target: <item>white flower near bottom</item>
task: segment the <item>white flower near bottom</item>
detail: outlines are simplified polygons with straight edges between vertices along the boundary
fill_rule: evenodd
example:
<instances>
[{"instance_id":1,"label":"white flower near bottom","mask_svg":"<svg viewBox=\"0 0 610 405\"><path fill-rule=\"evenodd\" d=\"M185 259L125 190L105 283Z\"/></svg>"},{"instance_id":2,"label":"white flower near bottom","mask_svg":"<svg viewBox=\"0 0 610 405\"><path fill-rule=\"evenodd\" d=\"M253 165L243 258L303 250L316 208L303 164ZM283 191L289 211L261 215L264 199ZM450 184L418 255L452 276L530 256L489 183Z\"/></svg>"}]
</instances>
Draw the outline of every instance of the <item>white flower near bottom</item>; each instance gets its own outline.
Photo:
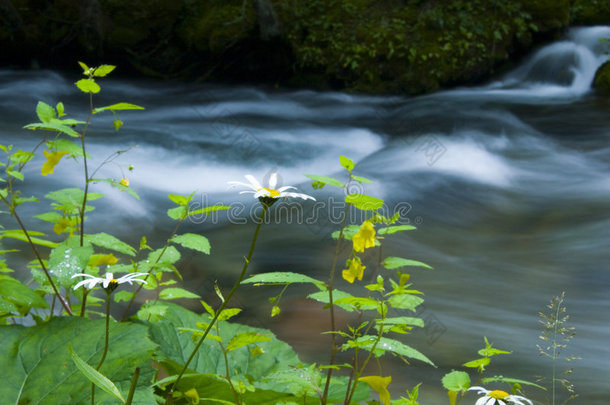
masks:
<instances>
[{"instance_id":1,"label":"white flower near bottom","mask_svg":"<svg viewBox=\"0 0 610 405\"><path fill-rule=\"evenodd\" d=\"M147 273L131 273L121 277L117 279L114 278L113 273L107 272L104 278L96 277L89 274L81 273L75 274L70 278L74 278L79 276L88 278L77 283L73 288L75 290L82 286L86 286L86 288L90 289L94 288L97 284L101 284L104 289L105 289L112 285L117 286L124 283L127 283L131 285L135 282L140 282L145 284L148 283L144 280L135 278L141 276L147 276Z\"/></svg>"},{"instance_id":2,"label":"white flower near bottom","mask_svg":"<svg viewBox=\"0 0 610 405\"><path fill-rule=\"evenodd\" d=\"M532 401L524 397L516 395L509 395L506 391L496 390L490 391L482 387L474 386L470 388L469 387L468 391L473 390L477 390L479 395L484 394L484 396L478 399L475 405L506 405L510 403L517 405L527 405L524 403L528 403L529 405L533 405Z\"/></svg>"},{"instance_id":3,"label":"white flower near bottom","mask_svg":"<svg viewBox=\"0 0 610 405\"><path fill-rule=\"evenodd\" d=\"M248 183L233 181L227 182L231 187L242 186L252 189L250 190L241 191L240 194L249 193L254 194L253 198L268 198L277 199L283 197L301 198L306 200L310 199L315 201L315 198L306 194L289 191L286 190L297 189L293 186L284 186L276 189L277 183L277 173L273 172L270 176L267 187L263 187L259 181L251 174L245 175L245 178L250 182Z\"/></svg>"}]
</instances>

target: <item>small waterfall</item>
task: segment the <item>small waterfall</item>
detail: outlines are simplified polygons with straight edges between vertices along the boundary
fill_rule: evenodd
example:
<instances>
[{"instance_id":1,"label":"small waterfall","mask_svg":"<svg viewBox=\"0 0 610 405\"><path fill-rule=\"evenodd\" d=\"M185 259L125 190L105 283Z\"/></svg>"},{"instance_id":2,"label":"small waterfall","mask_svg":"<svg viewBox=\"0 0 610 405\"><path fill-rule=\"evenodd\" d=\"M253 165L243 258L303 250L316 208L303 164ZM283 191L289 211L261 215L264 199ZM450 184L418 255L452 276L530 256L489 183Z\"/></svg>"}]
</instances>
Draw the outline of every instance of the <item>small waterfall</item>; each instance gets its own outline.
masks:
<instances>
[{"instance_id":1,"label":"small waterfall","mask_svg":"<svg viewBox=\"0 0 610 405\"><path fill-rule=\"evenodd\" d=\"M610 37L610 27L589 27L572 29L565 40L548 45L537 51L526 63L509 74L500 81L492 84L489 88L511 90L515 89L535 91L538 95L543 94L554 96L578 96L586 94L590 89L597 68L603 63L610 58L608 53L610 46L602 40Z\"/></svg>"}]
</instances>

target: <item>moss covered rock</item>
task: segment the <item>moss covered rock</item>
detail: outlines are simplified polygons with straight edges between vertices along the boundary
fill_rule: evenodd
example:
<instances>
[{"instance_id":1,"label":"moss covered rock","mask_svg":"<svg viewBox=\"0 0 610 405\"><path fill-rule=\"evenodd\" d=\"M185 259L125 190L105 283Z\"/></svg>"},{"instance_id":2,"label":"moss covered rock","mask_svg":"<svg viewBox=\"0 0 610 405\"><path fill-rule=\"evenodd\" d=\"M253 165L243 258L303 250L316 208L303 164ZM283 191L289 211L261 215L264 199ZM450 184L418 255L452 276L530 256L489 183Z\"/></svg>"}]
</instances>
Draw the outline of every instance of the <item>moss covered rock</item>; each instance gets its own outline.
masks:
<instances>
[{"instance_id":1,"label":"moss covered rock","mask_svg":"<svg viewBox=\"0 0 610 405\"><path fill-rule=\"evenodd\" d=\"M606 96L610 96L610 60L601 65L596 72L592 85L592 88L599 94Z\"/></svg>"}]
</instances>

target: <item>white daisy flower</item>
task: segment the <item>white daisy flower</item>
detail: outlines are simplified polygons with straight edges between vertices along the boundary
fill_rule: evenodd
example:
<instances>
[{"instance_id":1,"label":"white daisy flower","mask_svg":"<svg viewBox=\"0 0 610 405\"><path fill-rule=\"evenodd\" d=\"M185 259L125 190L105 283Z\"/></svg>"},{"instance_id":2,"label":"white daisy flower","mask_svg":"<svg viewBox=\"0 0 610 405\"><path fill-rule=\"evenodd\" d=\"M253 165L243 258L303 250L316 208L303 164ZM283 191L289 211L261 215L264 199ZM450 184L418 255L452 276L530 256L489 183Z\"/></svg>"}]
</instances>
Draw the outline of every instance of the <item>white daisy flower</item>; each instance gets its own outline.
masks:
<instances>
[{"instance_id":1,"label":"white daisy flower","mask_svg":"<svg viewBox=\"0 0 610 405\"><path fill-rule=\"evenodd\" d=\"M479 395L484 394L484 396L478 399L475 405L506 405L510 403L517 405L526 405L527 402L529 405L533 405L532 401L524 397L516 395L510 395L506 392L501 390L496 390L490 391L482 387L474 386L470 388L469 387L468 391L473 390L477 390Z\"/></svg>"},{"instance_id":2,"label":"white daisy flower","mask_svg":"<svg viewBox=\"0 0 610 405\"><path fill-rule=\"evenodd\" d=\"M249 193L254 194L254 198L265 198L278 199L282 197L289 197L315 200L315 198L306 194L293 192L286 190L296 189L296 187L290 186L284 186L276 189L277 183L277 173L273 172L270 176L267 187L263 187L259 181L250 174L244 176L250 182L248 183L233 181L227 183L232 187L238 186L242 186L252 189L250 190L241 191L240 194Z\"/></svg>"},{"instance_id":3,"label":"white daisy flower","mask_svg":"<svg viewBox=\"0 0 610 405\"><path fill-rule=\"evenodd\" d=\"M89 274L81 273L75 274L71 277L74 278L80 276L89 278L77 283L73 288L75 290L82 286L86 286L86 288L90 289L94 288L97 284L101 284L104 289L110 288L113 290L119 285L125 283L132 285L133 282L140 282L145 284L148 283L144 280L135 278L141 276L147 276L147 273L131 273L123 276L117 279L114 278L113 273L107 272L104 278L96 277Z\"/></svg>"}]
</instances>

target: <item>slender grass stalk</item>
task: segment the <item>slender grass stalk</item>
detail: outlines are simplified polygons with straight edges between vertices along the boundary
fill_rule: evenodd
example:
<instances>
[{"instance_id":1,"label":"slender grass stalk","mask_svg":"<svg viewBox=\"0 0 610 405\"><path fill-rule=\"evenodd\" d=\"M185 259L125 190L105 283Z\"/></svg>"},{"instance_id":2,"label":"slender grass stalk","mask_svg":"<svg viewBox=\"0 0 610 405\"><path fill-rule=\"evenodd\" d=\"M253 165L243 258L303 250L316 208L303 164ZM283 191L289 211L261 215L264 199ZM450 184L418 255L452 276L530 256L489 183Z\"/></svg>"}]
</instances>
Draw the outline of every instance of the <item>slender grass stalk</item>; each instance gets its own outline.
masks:
<instances>
[{"instance_id":1,"label":"slender grass stalk","mask_svg":"<svg viewBox=\"0 0 610 405\"><path fill-rule=\"evenodd\" d=\"M184 365L177 378L173 383L168 393L165 404L169 405L173 404L173 393L178 383L181 379L188 368L189 365L193 359L220 315L243 280L245 276L251 260L257 241L261 226L263 224L265 215L271 204L266 203L261 201L263 209L260 216L254 233L249 251L244 263L242 270L238 278L232 288L226 296L212 319L187 360Z\"/></svg>"},{"instance_id":2,"label":"slender grass stalk","mask_svg":"<svg viewBox=\"0 0 610 405\"><path fill-rule=\"evenodd\" d=\"M127 399L126 400L125 405L131 405L136 388L139 377L140 371L140 367L136 367L131 383L130 388Z\"/></svg>"},{"instance_id":3,"label":"slender grass stalk","mask_svg":"<svg viewBox=\"0 0 610 405\"><path fill-rule=\"evenodd\" d=\"M344 210L338 239L331 268L329 279L327 286L329 295L329 304L331 328L331 332L335 331L336 325L334 313L333 286L338 258L340 252L342 239L347 217L347 212L349 209L349 203ZM328 395L333 369L334 368L330 367L327 370L327 375L324 389L321 401L322 405L326 405L327 401ZM333 365L338 351L338 346L337 348L335 333L331 333L331 355L329 363L329 367Z\"/></svg>"},{"instance_id":4,"label":"slender grass stalk","mask_svg":"<svg viewBox=\"0 0 610 405\"><path fill-rule=\"evenodd\" d=\"M32 240L27 230L20 217L17 213L15 208L4 196L0 195L0 197L10 210L10 214L14 217L22 231L26 237L43 271L53 290L55 295L59 300L66 311L69 315L73 315L70 305L66 299L61 295L51 276L49 271L44 263L40 254L38 250Z\"/></svg>"},{"instance_id":5,"label":"slender grass stalk","mask_svg":"<svg viewBox=\"0 0 610 405\"><path fill-rule=\"evenodd\" d=\"M110 299L113 289L111 284L106 290L107 295L106 302L106 311L105 334L105 338L104 349L102 353L102 356L95 369L98 372L104 362L107 355L109 344L109 331L110 309ZM94 405L95 389L95 384L92 383L91 396L91 405Z\"/></svg>"}]
</instances>

